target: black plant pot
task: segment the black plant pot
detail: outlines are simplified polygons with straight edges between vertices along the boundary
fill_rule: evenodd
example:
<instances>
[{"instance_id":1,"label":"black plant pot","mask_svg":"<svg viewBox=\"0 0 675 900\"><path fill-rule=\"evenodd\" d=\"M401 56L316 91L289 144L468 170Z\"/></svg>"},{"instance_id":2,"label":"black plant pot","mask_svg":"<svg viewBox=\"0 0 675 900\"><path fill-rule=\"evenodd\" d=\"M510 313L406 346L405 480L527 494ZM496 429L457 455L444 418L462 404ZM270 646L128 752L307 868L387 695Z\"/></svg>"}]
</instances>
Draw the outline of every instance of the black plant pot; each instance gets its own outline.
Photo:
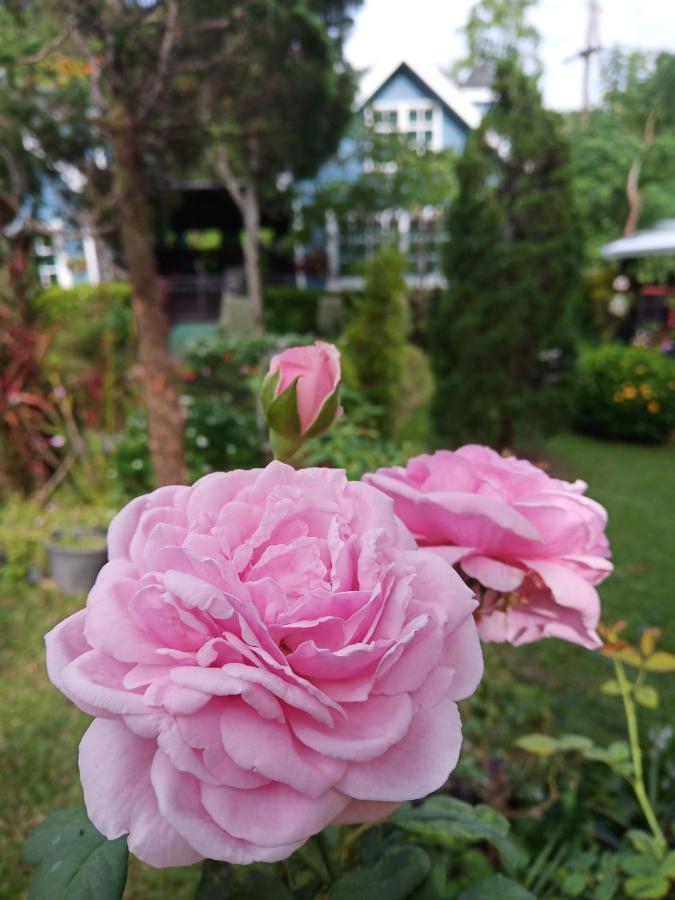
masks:
<instances>
[{"instance_id":1,"label":"black plant pot","mask_svg":"<svg viewBox=\"0 0 675 900\"><path fill-rule=\"evenodd\" d=\"M50 541L45 542L48 560L48 575L63 592L72 594L89 591L93 585L100 570L107 561L106 531L102 529L66 528L53 533Z\"/></svg>"}]
</instances>

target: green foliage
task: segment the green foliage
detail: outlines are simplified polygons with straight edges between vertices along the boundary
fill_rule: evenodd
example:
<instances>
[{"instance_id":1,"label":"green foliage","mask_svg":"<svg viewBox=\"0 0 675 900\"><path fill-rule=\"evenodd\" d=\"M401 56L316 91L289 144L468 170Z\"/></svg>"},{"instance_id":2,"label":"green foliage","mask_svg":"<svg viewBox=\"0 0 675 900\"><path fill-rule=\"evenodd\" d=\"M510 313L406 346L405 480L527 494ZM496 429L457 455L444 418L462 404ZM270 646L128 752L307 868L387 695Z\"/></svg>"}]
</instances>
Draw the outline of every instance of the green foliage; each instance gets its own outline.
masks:
<instances>
[{"instance_id":1,"label":"green foliage","mask_svg":"<svg viewBox=\"0 0 675 900\"><path fill-rule=\"evenodd\" d=\"M368 402L360 392L342 385L341 396L344 413L324 436L305 445L302 452L302 461L304 465L330 466L345 469L350 479L358 480L367 472L375 471L379 467L405 464L409 457L422 450L421 446L410 443L399 444L381 436L375 424L382 414L380 408Z\"/></svg>"},{"instance_id":2,"label":"green foliage","mask_svg":"<svg viewBox=\"0 0 675 900\"><path fill-rule=\"evenodd\" d=\"M353 73L342 56L343 40L350 22L349 11L359 5L359 0L303 0L291 4L278 0L249 0L246 16L236 15L236 4L227 0L215 6L209 5L209 14L231 15L228 28L215 31L207 38L212 48L219 48L203 84L205 125L219 140L206 148L206 155L218 155L219 144L225 148L235 177L255 183L261 193L275 191L276 180L282 172L305 178L314 173L324 158L334 152L350 116L354 87Z\"/></svg>"},{"instance_id":3,"label":"green foliage","mask_svg":"<svg viewBox=\"0 0 675 900\"><path fill-rule=\"evenodd\" d=\"M405 260L399 251L391 246L380 250L364 265L365 285L363 295L356 300L346 333L345 354L354 373L357 386L368 402L380 409L377 419L378 428L385 438L395 434L397 406L403 379L403 356L408 326L408 314L404 273Z\"/></svg>"},{"instance_id":4,"label":"green foliage","mask_svg":"<svg viewBox=\"0 0 675 900\"><path fill-rule=\"evenodd\" d=\"M292 900L293 896L286 888L270 867L258 865L246 866L236 866L207 859L203 865L201 878L195 896L195 900L257 900Z\"/></svg>"},{"instance_id":5,"label":"green foliage","mask_svg":"<svg viewBox=\"0 0 675 900\"><path fill-rule=\"evenodd\" d=\"M257 420L254 402L247 408L230 405L224 397L207 397L183 395L180 400L186 410L185 439L189 478L190 482L210 472L262 466L262 437ZM124 431L114 449L113 462L124 489L131 494L147 492L154 487L148 443L147 420L144 412L136 411L128 416Z\"/></svg>"},{"instance_id":6,"label":"green foliage","mask_svg":"<svg viewBox=\"0 0 675 900\"><path fill-rule=\"evenodd\" d=\"M83 808L77 807L54 813L35 829L27 840L24 849L24 861L39 867L33 876L28 893L29 900L118 900L123 895L127 872L128 852L125 836L109 842L91 824Z\"/></svg>"},{"instance_id":7,"label":"green foliage","mask_svg":"<svg viewBox=\"0 0 675 900\"><path fill-rule=\"evenodd\" d=\"M422 883L430 871L431 863L428 855L421 848L412 846L398 846L386 850L380 860L373 866L356 868L346 873L333 884L330 890L330 900L404 900L411 897L416 888Z\"/></svg>"},{"instance_id":8,"label":"green foliage","mask_svg":"<svg viewBox=\"0 0 675 900\"><path fill-rule=\"evenodd\" d=\"M263 452L264 434L258 414L258 386L272 355L288 347L306 342L305 338L293 334L244 337L230 337L220 332L196 339L185 346L179 374L182 380L180 401L186 412L185 434L186 454L190 481L210 472L254 467L264 464ZM153 487L151 463L147 445L147 420L142 410L132 410L128 415L123 433L114 448L113 461L125 490L132 493L147 491Z\"/></svg>"},{"instance_id":9,"label":"green foliage","mask_svg":"<svg viewBox=\"0 0 675 900\"><path fill-rule=\"evenodd\" d=\"M675 427L675 360L656 351L619 345L605 345L583 353L578 366L575 418L576 427L583 432L608 439L619 439L655 443L666 441Z\"/></svg>"},{"instance_id":10,"label":"green foliage","mask_svg":"<svg viewBox=\"0 0 675 900\"><path fill-rule=\"evenodd\" d=\"M310 204L303 211L303 226L306 238L311 238L312 229L325 227L325 216L328 211L335 213L339 221L364 227L375 224L375 216L385 210L406 210L414 214L429 206L444 210L449 206L457 191L454 150L428 152L407 135L395 133L380 133L373 127L366 125L359 118L352 126L337 158L338 169L359 172L356 178L343 178L320 185Z\"/></svg>"},{"instance_id":11,"label":"green foliage","mask_svg":"<svg viewBox=\"0 0 675 900\"><path fill-rule=\"evenodd\" d=\"M675 55L667 53L645 53L614 48L603 56L601 70L603 90L603 101L591 111L587 123L582 123L576 115L567 120L572 149L572 160L580 214L580 223L588 242L589 253L595 255L601 245L620 236L628 220L629 208L626 191L629 172L633 166L639 208L633 227L645 227L660 219L671 217L675 201L675 106L672 93L672 83L675 71Z\"/></svg>"},{"instance_id":12,"label":"green foliage","mask_svg":"<svg viewBox=\"0 0 675 900\"><path fill-rule=\"evenodd\" d=\"M482 881L463 891L459 896L459 900L492 900L497 897L501 900L535 900L534 895L517 883L499 874Z\"/></svg>"},{"instance_id":13,"label":"green foliage","mask_svg":"<svg viewBox=\"0 0 675 900\"><path fill-rule=\"evenodd\" d=\"M526 75L512 58L499 63L495 85L496 101L479 129L467 141L459 166L460 193L449 214L450 238L446 260L447 289L430 320L429 340L437 383L433 412L439 440L454 442L469 439L504 446L511 445L518 422L559 422L569 401L568 375L574 352L574 333L582 251L571 183L568 147L558 115L543 108L535 79Z\"/></svg>"},{"instance_id":14,"label":"green foliage","mask_svg":"<svg viewBox=\"0 0 675 900\"><path fill-rule=\"evenodd\" d=\"M53 287L40 292L34 299L33 308L40 327L52 335L43 361L49 377L62 383L71 397L77 414L89 425L101 427L111 433L121 424L121 417L133 391L129 375L135 360L135 341L131 305L131 286L125 282L112 282L94 286L82 285L68 289Z\"/></svg>"},{"instance_id":15,"label":"green foliage","mask_svg":"<svg viewBox=\"0 0 675 900\"><path fill-rule=\"evenodd\" d=\"M273 334L287 334L309 335L317 332L317 315L320 292L287 286L267 286L264 291L265 322L267 331Z\"/></svg>"},{"instance_id":16,"label":"green foliage","mask_svg":"<svg viewBox=\"0 0 675 900\"><path fill-rule=\"evenodd\" d=\"M505 869L512 874L516 873L527 863L527 854L509 838L510 826L507 819L489 806L481 804L475 806L448 796L439 795L428 798L420 807L403 806L393 814L390 820L394 825L419 836L425 842L443 847L455 848L485 841L495 848Z\"/></svg>"},{"instance_id":17,"label":"green foliage","mask_svg":"<svg viewBox=\"0 0 675 900\"><path fill-rule=\"evenodd\" d=\"M633 828L625 829L621 848L616 852L604 855L603 860L613 863L613 878L603 884L599 883L596 896L613 896L621 881L626 897L658 898L668 896L675 877L675 849L670 848L655 809L656 788L652 778L651 790L648 794L645 779L644 751L640 741L636 704L653 710L658 704L658 693L643 681L649 672L675 672L675 654L656 649L661 633L659 628L648 628L643 633L637 646L631 645L623 636L627 622L620 622L615 625L601 628L601 635L606 642L599 652L613 661L615 677L601 686L602 693L621 699L625 715L627 740L614 741L604 748L583 735L571 734L555 738L542 734L525 735L516 741L516 747L550 761L552 774L558 755L573 752L586 761L602 763L631 787L649 831ZM588 885L588 863L580 870L567 872L561 886L566 896L580 896ZM634 678L628 675L625 665L637 669ZM596 862L591 854L589 861Z\"/></svg>"},{"instance_id":18,"label":"green foliage","mask_svg":"<svg viewBox=\"0 0 675 900\"><path fill-rule=\"evenodd\" d=\"M16 595L26 590L27 576L43 570L46 564L46 554L44 544L54 532L64 527L105 528L125 498L116 490L111 491L109 497L100 496L95 503L85 497L72 485L68 485L58 492L47 505L43 506L34 500L12 495L0 507L0 549L6 559L0 567L0 587ZM98 476L106 480L106 470L98 470Z\"/></svg>"}]
</instances>

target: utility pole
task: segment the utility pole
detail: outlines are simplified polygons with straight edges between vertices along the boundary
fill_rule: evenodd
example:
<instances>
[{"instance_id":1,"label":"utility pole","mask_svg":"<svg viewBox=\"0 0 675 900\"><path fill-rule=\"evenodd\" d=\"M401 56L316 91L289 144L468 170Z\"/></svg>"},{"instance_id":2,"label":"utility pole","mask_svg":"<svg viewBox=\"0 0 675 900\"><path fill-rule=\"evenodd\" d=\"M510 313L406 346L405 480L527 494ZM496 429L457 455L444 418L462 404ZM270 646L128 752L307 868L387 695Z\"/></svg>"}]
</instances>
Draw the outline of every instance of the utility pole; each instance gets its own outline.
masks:
<instances>
[{"instance_id":1,"label":"utility pole","mask_svg":"<svg viewBox=\"0 0 675 900\"><path fill-rule=\"evenodd\" d=\"M601 9L597 0L588 0L588 12L585 45L581 50L565 60L565 62L571 62L579 59L583 60L582 90L581 121L584 127L587 125L590 105L590 79L591 63L593 55L601 50L600 27L600 15Z\"/></svg>"}]
</instances>

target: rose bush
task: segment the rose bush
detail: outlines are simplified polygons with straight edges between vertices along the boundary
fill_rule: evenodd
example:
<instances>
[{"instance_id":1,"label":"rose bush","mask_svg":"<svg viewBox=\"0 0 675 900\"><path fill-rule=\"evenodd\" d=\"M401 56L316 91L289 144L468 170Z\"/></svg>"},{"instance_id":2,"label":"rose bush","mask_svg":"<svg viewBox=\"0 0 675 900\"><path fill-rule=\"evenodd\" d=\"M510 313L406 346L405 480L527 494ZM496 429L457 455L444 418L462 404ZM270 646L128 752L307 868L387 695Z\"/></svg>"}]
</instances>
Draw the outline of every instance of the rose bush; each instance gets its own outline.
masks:
<instances>
[{"instance_id":1,"label":"rose bush","mask_svg":"<svg viewBox=\"0 0 675 900\"><path fill-rule=\"evenodd\" d=\"M558 637L592 649L601 643L596 630L601 610L595 586L613 570L605 531L607 516L603 507L584 495L587 485L581 481L571 483L549 477L543 470L522 459L504 458L487 447L468 445L454 452L444 450L410 459L406 467L384 468L363 479L392 498L395 510L422 546L430 548L463 571L465 578L482 589L477 620L481 639L522 645L544 637Z\"/></svg>"},{"instance_id":2,"label":"rose bush","mask_svg":"<svg viewBox=\"0 0 675 900\"><path fill-rule=\"evenodd\" d=\"M394 516L390 499L366 484L349 482L340 470L291 468L275 461L265 469L211 474L189 487L166 487L132 501L114 520L109 530L109 557L83 609L61 623L46 637L51 681L85 712L96 717L80 743L80 772L88 814L95 826L110 839L128 832L130 850L153 866L185 865L204 857L239 863L281 860L329 823L372 822L403 801L421 797L442 786L457 760L462 736L456 702L474 691L483 667L474 618L475 597L448 564L435 554L417 548L411 535Z\"/></svg>"}]
</instances>

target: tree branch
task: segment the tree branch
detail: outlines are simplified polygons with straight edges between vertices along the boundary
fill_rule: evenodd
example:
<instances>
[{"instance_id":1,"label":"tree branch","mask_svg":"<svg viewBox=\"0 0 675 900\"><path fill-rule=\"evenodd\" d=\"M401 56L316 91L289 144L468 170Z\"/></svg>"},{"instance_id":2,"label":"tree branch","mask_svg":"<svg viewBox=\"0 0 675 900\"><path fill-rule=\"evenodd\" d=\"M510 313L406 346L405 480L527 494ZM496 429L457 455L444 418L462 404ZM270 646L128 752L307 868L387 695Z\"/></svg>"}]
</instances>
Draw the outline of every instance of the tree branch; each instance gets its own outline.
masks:
<instances>
[{"instance_id":1,"label":"tree branch","mask_svg":"<svg viewBox=\"0 0 675 900\"><path fill-rule=\"evenodd\" d=\"M215 167L216 171L237 205L240 211L243 211L246 201L245 193L240 179L236 177L231 167L227 151L223 148L221 148L215 162Z\"/></svg>"},{"instance_id":2,"label":"tree branch","mask_svg":"<svg viewBox=\"0 0 675 900\"><path fill-rule=\"evenodd\" d=\"M626 193L629 209L624 228L624 236L629 236L635 232L638 225L642 204L642 197L639 187L639 183L644 155L654 141L657 115L657 110L654 106L648 114L644 128L642 145L638 154L630 166L626 183Z\"/></svg>"},{"instance_id":3,"label":"tree branch","mask_svg":"<svg viewBox=\"0 0 675 900\"><path fill-rule=\"evenodd\" d=\"M105 108L103 91L101 85L101 74L99 60L95 53L94 54L87 42L78 29L74 27L72 32L73 40L80 51L87 60L90 70L91 95L93 103L101 113Z\"/></svg>"},{"instance_id":4,"label":"tree branch","mask_svg":"<svg viewBox=\"0 0 675 900\"><path fill-rule=\"evenodd\" d=\"M177 0L170 0L166 16L162 38L158 54L158 60L156 72L147 92L139 100L138 120L142 120L147 116L159 98L166 85L166 81L177 32L178 6Z\"/></svg>"},{"instance_id":5,"label":"tree branch","mask_svg":"<svg viewBox=\"0 0 675 900\"><path fill-rule=\"evenodd\" d=\"M63 31L50 41L45 44L42 48L35 53L17 59L18 64L33 65L39 64L47 58L66 41L71 34L75 26L74 20L70 20L66 25Z\"/></svg>"}]
</instances>

